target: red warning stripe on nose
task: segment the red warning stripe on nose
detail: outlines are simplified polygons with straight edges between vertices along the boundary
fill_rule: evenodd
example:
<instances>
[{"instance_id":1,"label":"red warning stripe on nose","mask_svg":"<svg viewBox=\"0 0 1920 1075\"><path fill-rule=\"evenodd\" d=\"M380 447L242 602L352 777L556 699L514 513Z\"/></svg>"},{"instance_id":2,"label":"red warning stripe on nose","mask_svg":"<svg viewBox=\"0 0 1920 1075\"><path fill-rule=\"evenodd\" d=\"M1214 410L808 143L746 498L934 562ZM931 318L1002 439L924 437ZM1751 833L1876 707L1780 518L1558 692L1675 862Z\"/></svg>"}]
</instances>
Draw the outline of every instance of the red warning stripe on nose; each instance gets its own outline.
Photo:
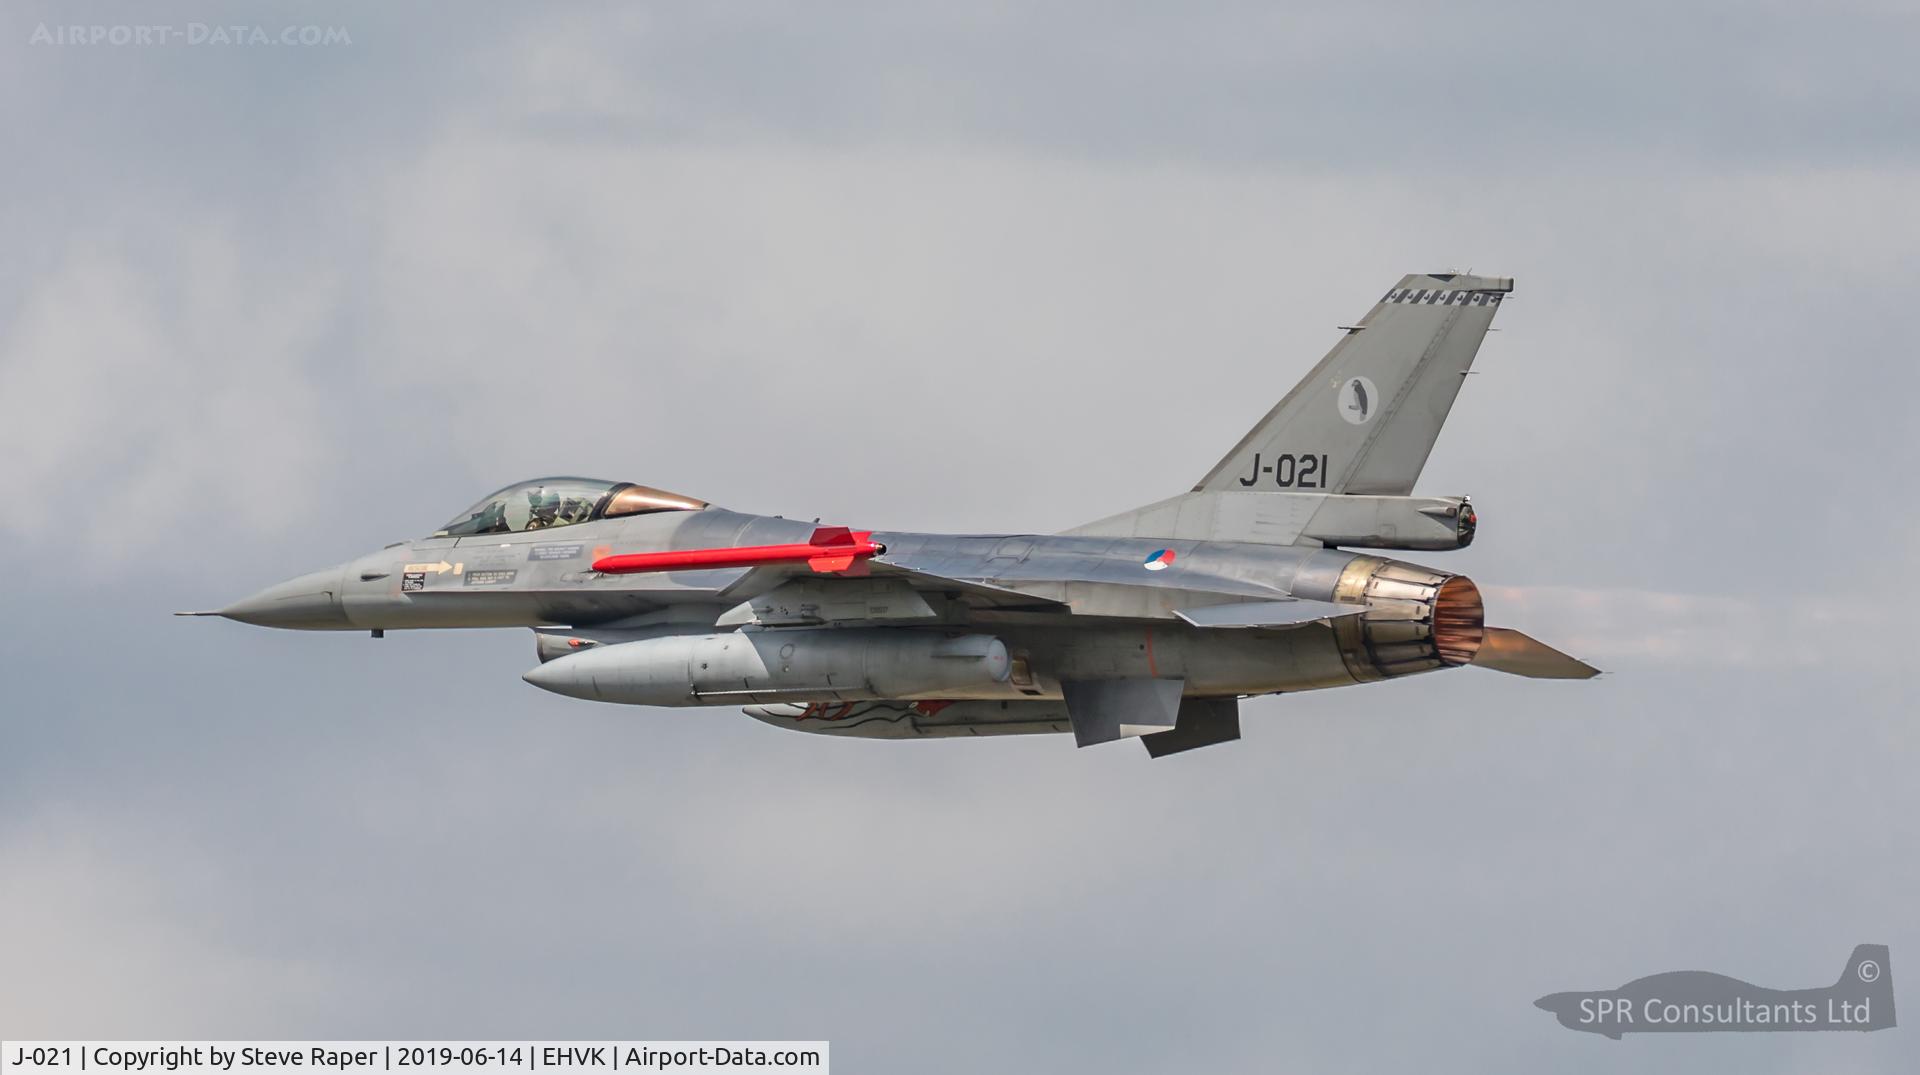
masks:
<instances>
[{"instance_id":1,"label":"red warning stripe on nose","mask_svg":"<svg viewBox=\"0 0 1920 1075\"><path fill-rule=\"evenodd\" d=\"M824 527L817 530L807 543L678 550L610 555L594 560L593 571L609 574L643 573L681 570L763 566L773 564L805 561L815 572L834 572L848 570L855 562L884 552L886 547L870 540L871 531L852 531L844 527Z\"/></svg>"}]
</instances>

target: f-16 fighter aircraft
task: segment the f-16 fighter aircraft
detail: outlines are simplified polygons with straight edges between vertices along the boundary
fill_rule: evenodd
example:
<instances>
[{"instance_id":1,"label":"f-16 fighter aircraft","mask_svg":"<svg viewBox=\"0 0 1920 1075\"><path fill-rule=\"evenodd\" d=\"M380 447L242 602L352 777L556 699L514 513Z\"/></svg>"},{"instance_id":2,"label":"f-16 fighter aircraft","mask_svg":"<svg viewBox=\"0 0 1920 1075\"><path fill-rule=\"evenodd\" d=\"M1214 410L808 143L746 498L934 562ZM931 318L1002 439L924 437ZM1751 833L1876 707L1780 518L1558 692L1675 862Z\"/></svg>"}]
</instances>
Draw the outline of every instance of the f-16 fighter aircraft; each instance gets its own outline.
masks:
<instances>
[{"instance_id":1,"label":"f-16 fighter aircraft","mask_svg":"<svg viewBox=\"0 0 1920 1075\"><path fill-rule=\"evenodd\" d=\"M256 625L311 630L531 627L540 663L523 677L541 689L588 700L650 706L743 706L748 715L782 727L849 737L910 738L1070 731L1080 747L1138 736L1154 757L1239 738L1239 698L1343 686L1470 665L1536 678L1588 678L1598 671L1517 631L1485 626L1481 593L1468 577L1354 549L1434 552L1462 548L1473 540L1477 518L1468 497L1413 497L1413 487L1512 279L1448 273L1406 276L1188 492L1054 535L881 532L749 514L635 483L564 477L517 483L490 494L430 535L275 585L211 615Z\"/></svg>"}]
</instances>

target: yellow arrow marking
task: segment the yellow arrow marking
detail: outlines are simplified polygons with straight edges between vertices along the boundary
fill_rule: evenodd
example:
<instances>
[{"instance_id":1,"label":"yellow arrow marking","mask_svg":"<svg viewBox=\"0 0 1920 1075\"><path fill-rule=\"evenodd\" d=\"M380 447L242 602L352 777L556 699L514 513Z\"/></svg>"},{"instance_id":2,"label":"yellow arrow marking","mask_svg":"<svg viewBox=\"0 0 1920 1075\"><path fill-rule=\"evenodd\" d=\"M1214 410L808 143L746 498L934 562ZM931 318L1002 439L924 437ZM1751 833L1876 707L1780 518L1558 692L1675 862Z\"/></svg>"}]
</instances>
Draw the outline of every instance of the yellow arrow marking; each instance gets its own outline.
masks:
<instances>
[{"instance_id":1,"label":"yellow arrow marking","mask_svg":"<svg viewBox=\"0 0 1920 1075\"><path fill-rule=\"evenodd\" d=\"M429 564L406 564L402 570L409 573L429 573L440 574L450 571L457 575L463 573L464 563L451 564L443 560L439 563Z\"/></svg>"}]
</instances>

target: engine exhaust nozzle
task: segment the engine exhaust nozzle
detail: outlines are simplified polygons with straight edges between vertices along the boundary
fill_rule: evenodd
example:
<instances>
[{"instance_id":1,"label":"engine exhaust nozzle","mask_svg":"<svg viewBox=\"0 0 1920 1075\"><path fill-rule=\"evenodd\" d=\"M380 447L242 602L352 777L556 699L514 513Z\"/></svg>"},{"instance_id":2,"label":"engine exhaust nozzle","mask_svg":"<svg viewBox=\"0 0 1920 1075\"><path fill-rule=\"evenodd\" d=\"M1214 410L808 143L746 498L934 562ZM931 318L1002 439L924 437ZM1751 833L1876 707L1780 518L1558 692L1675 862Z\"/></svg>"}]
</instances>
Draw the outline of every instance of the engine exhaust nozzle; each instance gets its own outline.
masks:
<instances>
[{"instance_id":1,"label":"engine exhaust nozzle","mask_svg":"<svg viewBox=\"0 0 1920 1075\"><path fill-rule=\"evenodd\" d=\"M1334 591L1334 601L1368 606L1362 615L1340 617L1333 623L1343 660L1356 681L1371 681L1471 663L1486 636L1484 603L1478 588L1468 577L1376 557L1356 557L1343 571Z\"/></svg>"}]
</instances>

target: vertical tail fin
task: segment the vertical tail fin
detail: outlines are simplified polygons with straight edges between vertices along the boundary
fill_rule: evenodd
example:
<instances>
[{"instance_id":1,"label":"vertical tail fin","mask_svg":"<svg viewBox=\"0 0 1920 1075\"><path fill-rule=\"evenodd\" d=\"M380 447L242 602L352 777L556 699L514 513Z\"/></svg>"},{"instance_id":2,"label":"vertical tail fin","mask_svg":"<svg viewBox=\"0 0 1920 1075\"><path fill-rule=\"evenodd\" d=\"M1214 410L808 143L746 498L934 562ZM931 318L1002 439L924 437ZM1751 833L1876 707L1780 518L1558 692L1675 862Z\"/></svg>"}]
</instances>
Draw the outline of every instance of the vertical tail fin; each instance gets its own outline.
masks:
<instances>
[{"instance_id":1,"label":"vertical tail fin","mask_svg":"<svg viewBox=\"0 0 1920 1075\"><path fill-rule=\"evenodd\" d=\"M1453 274L1406 275L1194 488L1195 492L1292 491L1395 495L1410 494L1503 296L1512 290L1513 279Z\"/></svg>"}]
</instances>

